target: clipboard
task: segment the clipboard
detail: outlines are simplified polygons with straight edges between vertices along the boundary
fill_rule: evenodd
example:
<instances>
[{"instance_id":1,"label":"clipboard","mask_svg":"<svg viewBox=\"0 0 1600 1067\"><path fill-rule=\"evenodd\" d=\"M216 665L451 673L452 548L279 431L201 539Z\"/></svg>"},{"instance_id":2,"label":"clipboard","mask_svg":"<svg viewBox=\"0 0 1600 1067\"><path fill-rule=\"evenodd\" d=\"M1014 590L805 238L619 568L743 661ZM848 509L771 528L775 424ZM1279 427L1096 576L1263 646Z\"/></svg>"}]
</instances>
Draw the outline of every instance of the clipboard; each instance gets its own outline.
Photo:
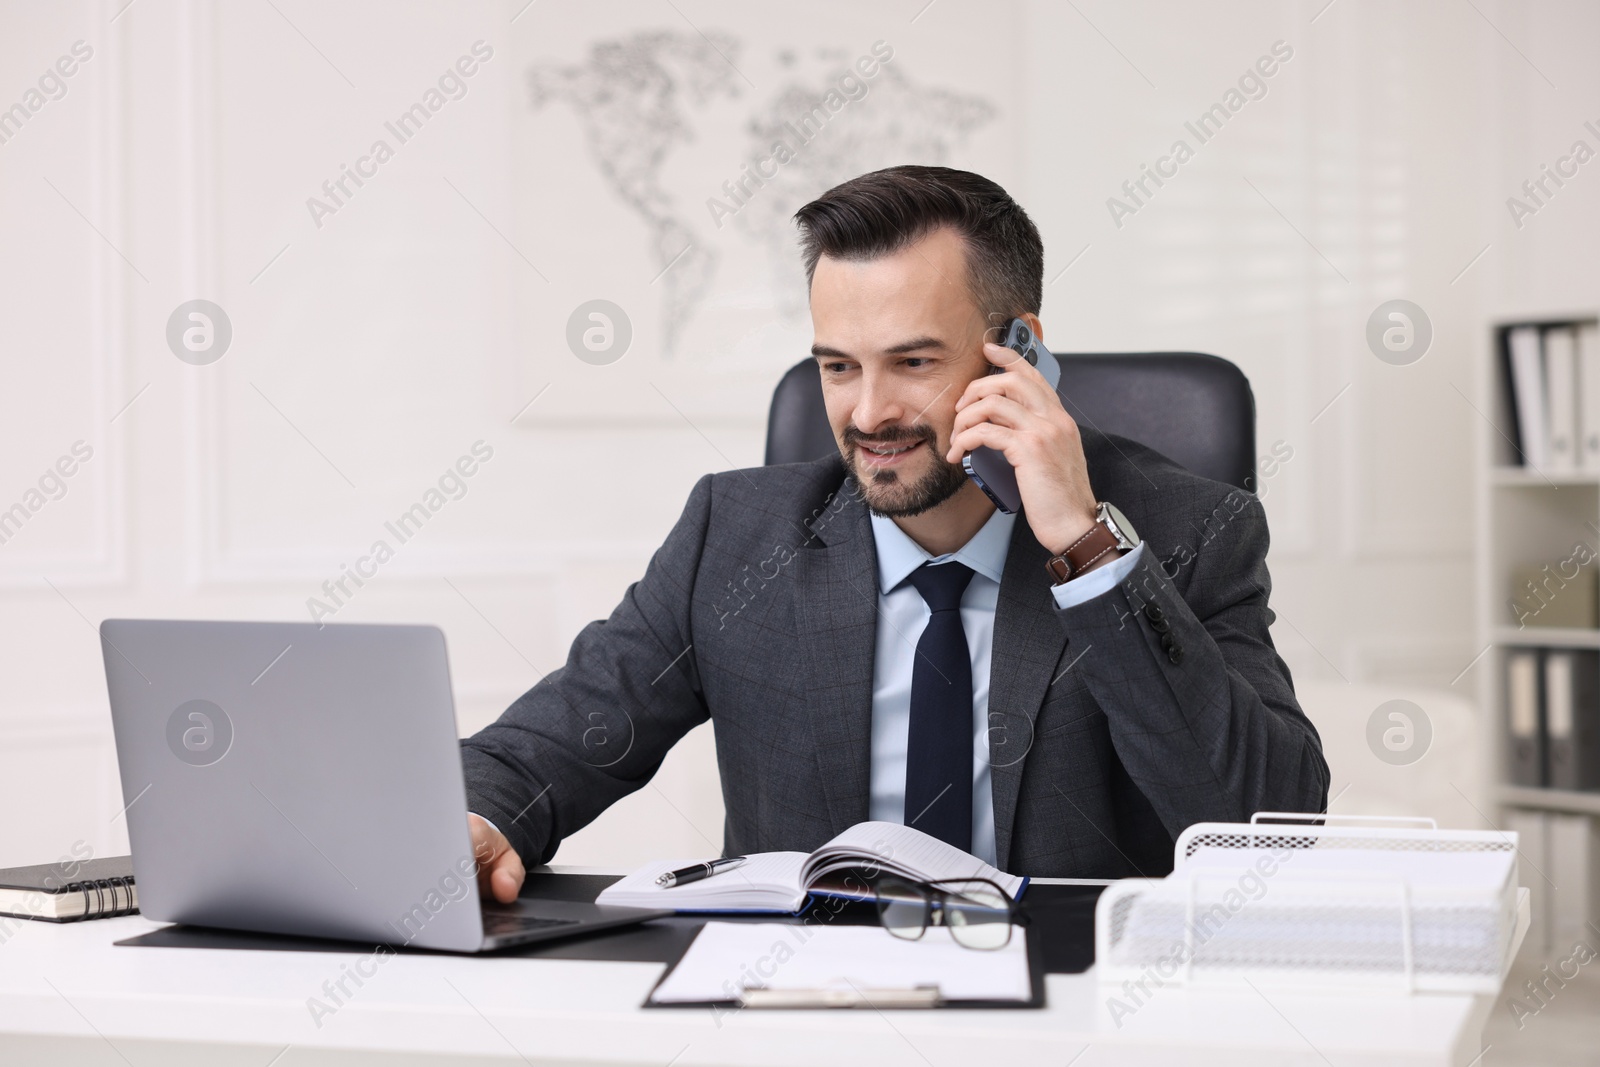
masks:
<instances>
[{"instance_id":1,"label":"clipboard","mask_svg":"<svg viewBox=\"0 0 1600 1067\"><path fill-rule=\"evenodd\" d=\"M654 1009L698 1008L728 1012L744 1009L842 1009L867 1008L876 1010L957 1008L962 1009L1040 1009L1046 1007L1044 958L1038 924L1018 926L1012 935L1024 937L1029 973L1030 995L1026 1000L1004 999L947 999L936 984L923 984L907 987L857 987L853 985L795 989L746 988L740 997L708 1000L659 1002L655 1000L656 991L664 984L689 953L665 969L640 1007ZM985 950L965 949L977 953Z\"/></svg>"}]
</instances>

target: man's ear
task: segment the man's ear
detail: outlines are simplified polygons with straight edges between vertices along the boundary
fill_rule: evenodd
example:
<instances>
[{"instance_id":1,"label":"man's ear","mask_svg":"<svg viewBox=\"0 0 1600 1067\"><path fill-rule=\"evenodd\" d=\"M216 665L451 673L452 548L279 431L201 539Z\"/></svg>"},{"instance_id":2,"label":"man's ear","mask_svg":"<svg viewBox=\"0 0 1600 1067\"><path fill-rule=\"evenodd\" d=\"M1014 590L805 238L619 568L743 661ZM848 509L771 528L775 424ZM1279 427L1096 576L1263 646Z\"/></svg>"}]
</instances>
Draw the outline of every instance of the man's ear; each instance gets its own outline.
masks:
<instances>
[{"instance_id":1,"label":"man's ear","mask_svg":"<svg viewBox=\"0 0 1600 1067\"><path fill-rule=\"evenodd\" d=\"M1045 340L1045 333L1041 321L1038 316L1030 312L1020 316L1033 332L1042 344Z\"/></svg>"}]
</instances>

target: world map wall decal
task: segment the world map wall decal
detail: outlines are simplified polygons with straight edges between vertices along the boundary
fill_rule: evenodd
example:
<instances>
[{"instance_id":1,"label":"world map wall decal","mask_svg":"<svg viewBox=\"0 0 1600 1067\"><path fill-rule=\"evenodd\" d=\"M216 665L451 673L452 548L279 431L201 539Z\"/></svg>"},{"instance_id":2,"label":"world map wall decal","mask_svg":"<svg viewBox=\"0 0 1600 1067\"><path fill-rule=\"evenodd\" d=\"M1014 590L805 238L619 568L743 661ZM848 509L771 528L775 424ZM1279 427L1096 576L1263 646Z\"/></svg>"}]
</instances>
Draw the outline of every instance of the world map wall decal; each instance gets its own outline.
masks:
<instances>
[{"instance_id":1,"label":"world map wall decal","mask_svg":"<svg viewBox=\"0 0 1600 1067\"><path fill-rule=\"evenodd\" d=\"M730 236L764 251L771 275L771 295L780 315L789 320L806 313L806 294L794 251L793 213L799 206L841 181L872 170L901 163L946 164L968 135L995 120L998 110L992 99L927 83L912 76L891 42L879 40L856 50L836 46L768 47L758 59L740 38L722 31L641 30L592 42L586 58L574 64L536 62L527 69L527 85L535 112L560 103L576 114L586 142L587 160L610 193L644 223L661 303L661 356L671 359L689 322L699 311L725 257L717 244ZM688 171L704 178L685 184L680 156L691 144L702 157ZM730 103L737 118L735 129L727 128Z\"/></svg>"}]
</instances>

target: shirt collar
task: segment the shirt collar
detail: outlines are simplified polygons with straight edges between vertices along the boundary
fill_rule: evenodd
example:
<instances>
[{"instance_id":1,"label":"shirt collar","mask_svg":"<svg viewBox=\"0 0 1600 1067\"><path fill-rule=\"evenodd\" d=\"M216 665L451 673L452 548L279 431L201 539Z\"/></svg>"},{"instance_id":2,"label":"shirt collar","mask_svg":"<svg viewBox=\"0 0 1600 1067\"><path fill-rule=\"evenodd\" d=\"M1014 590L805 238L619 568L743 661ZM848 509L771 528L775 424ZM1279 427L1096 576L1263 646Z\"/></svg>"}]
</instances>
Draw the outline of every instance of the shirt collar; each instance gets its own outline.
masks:
<instances>
[{"instance_id":1,"label":"shirt collar","mask_svg":"<svg viewBox=\"0 0 1600 1067\"><path fill-rule=\"evenodd\" d=\"M876 550L881 593L888 594L918 567L928 562L943 562L954 559L1000 585L1016 515L996 511L966 544L954 552L935 557L931 555L900 529L892 518L871 514L871 522Z\"/></svg>"}]
</instances>

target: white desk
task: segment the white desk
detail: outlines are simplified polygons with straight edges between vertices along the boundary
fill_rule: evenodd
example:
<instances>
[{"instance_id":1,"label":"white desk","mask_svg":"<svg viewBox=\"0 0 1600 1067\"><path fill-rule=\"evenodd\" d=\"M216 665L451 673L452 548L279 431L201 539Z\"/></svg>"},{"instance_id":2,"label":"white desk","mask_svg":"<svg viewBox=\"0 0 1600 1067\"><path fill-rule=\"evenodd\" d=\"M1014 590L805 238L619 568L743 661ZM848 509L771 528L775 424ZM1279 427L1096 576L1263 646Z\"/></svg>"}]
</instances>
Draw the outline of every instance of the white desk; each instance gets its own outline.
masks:
<instances>
[{"instance_id":1,"label":"white desk","mask_svg":"<svg viewBox=\"0 0 1600 1067\"><path fill-rule=\"evenodd\" d=\"M111 942L158 928L140 915L78 924L23 923L0 947L0 1064L238 1065L288 1067L330 1064L455 1064L470 1056L487 1063L627 1063L659 1067L722 1064L936 1067L1009 1064L1299 1065L1467 1065L1474 1061L1493 998L1467 995L1312 995L1279 991L1160 989L1118 1028L1105 1001L1118 992L1087 975L1049 975L1045 1010L981 1011L744 1011L715 1017L710 1010L640 1010L638 1006L663 969L659 964L411 955L389 957L335 1014L314 1023L306 1002L358 957L348 954L115 947ZM1528 922L1525 892L1517 945Z\"/></svg>"}]
</instances>

